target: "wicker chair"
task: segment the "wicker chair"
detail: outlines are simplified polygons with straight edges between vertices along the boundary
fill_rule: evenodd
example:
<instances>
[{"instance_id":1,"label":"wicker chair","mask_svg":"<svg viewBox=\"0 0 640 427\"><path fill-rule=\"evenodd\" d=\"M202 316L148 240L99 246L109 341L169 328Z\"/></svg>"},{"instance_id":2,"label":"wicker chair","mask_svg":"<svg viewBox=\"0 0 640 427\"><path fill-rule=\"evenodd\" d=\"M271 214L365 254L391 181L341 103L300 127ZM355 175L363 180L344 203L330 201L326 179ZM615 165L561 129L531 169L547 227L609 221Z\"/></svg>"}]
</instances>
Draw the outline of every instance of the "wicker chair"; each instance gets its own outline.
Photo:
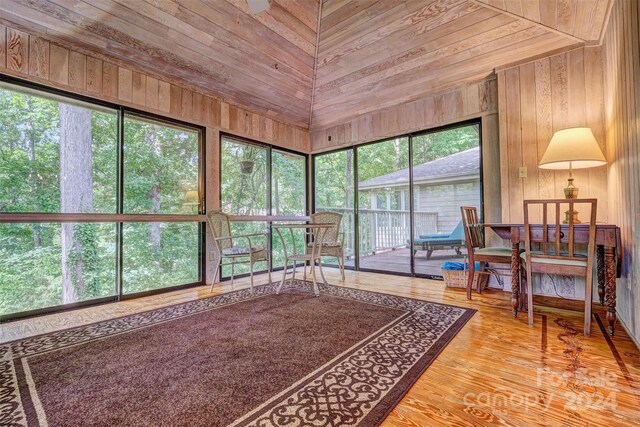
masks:
<instances>
[{"instance_id":1,"label":"wicker chair","mask_svg":"<svg viewBox=\"0 0 640 427\"><path fill-rule=\"evenodd\" d=\"M311 223L328 224L335 224L335 228L328 229L324 236L322 247L320 252L320 256L334 257L338 259L342 280L345 280L344 267L344 233L340 231L343 214L328 211L326 212L317 212L311 215ZM309 253L313 247L313 241L307 244L307 252ZM305 278L306 276L306 267L305 269Z\"/></svg>"},{"instance_id":2,"label":"wicker chair","mask_svg":"<svg viewBox=\"0 0 640 427\"><path fill-rule=\"evenodd\" d=\"M256 233L244 235L232 235L228 214L217 211L207 213L208 223L214 239L213 249L210 252L210 260L215 264L215 273L211 285L211 292L220 271L223 266L227 265L231 265L231 283L233 286L234 276L234 266L237 264L250 264L251 291L253 292L253 267L256 262L266 261L268 266L269 282L271 284L271 266L268 247L268 233ZM265 237L265 244L255 243L252 239L257 237ZM231 261L224 264L225 258Z\"/></svg>"}]
</instances>

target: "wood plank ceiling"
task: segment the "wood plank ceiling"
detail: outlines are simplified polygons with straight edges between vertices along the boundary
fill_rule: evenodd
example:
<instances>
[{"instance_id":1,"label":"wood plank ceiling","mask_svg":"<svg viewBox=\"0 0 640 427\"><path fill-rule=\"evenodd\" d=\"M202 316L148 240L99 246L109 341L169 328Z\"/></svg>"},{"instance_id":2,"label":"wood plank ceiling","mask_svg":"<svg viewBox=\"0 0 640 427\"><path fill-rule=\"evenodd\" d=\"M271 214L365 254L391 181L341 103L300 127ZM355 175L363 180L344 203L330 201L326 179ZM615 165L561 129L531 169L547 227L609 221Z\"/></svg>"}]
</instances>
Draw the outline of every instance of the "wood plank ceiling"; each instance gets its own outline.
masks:
<instances>
[{"instance_id":1,"label":"wood plank ceiling","mask_svg":"<svg viewBox=\"0 0 640 427\"><path fill-rule=\"evenodd\" d=\"M324 0L322 11L312 118L312 127L320 128L365 113L422 97L426 95L486 77L497 67L535 57L547 52L599 39L610 0L493 0L471 1L460 0L382 1L364 0L360 1Z\"/></svg>"},{"instance_id":2,"label":"wood plank ceiling","mask_svg":"<svg viewBox=\"0 0 640 427\"><path fill-rule=\"evenodd\" d=\"M575 45L598 42L612 0L324 0L320 8L317 0L270 0L269 10L253 15L243 0L0 0L0 23L18 27L92 54L98 53L162 78L169 78L248 109L303 128L328 126L374 110L415 99L490 75L495 68Z\"/></svg>"},{"instance_id":3,"label":"wood plank ceiling","mask_svg":"<svg viewBox=\"0 0 640 427\"><path fill-rule=\"evenodd\" d=\"M252 110L295 125L308 127L316 44L318 5L317 0L271 0L270 9L253 16L244 0L0 0L0 19L14 25L20 25L31 32L39 32L54 40L80 48L88 53L97 51L115 58L128 65L132 62L145 71L161 78L178 81Z\"/></svg>"}]
</instances>

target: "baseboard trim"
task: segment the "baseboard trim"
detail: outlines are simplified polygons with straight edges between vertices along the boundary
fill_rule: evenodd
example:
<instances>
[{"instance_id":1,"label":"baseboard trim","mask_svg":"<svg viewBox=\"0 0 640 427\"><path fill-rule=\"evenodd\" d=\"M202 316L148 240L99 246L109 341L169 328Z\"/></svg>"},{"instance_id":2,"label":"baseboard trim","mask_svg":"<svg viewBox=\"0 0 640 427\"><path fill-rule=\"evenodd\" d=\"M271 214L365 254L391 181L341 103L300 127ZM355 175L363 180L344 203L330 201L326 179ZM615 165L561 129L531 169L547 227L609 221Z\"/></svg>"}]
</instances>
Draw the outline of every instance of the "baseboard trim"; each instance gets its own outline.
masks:
<instances>
[{"instance_id":1,"label":"baseboard trim","mask_svg":"<svg viewBox=\"0 0 640 427\"><path fill-rule=\"evenodd\" d=\"M630 333L630 329L622 319L617 311L616 313L617 317L617 323L619 323L636 346L639 351L640 351L640 340L632 334Z\"/></svg>"}]
</instances>

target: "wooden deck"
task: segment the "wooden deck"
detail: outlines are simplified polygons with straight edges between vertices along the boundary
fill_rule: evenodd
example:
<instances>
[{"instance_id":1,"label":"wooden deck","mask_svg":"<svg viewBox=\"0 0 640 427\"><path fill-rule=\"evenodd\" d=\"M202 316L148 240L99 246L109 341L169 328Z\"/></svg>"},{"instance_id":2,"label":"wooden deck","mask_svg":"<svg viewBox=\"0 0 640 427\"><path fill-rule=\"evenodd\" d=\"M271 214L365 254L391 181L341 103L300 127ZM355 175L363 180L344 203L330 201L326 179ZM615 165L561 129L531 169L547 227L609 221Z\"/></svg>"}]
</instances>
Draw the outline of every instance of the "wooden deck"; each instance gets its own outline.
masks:
<instances>
[{"instance_id":1,"label":"wooden deck","mask_svg":"<svg viewBox=\"0 0 640 427\"><path fill-rule=\"evenodd\" d=\"M511 313L510 294L501 291L489 290L467 302L464 290L447 288L441 281L350 271L346 271L346 281L341 283L337 269L326 268L329 283L473 308L479 310L424 373L385 420L382 427L455 425L460 426L508 425L513 426L636 426L640 412L640 352L620 325L614 337L607 336L601 323L605 315L601 306L595 304L591 338L581 336L582 315L579 304L547 298L537 300L534 326L528 326L526 315L514 319ZM207 285L158 295L34 318L0 325L0 341L6 341L108 319L164 306L211 296ZM214 289L214 294L230 291L232 287L227 282ZM248 286L248 277L236 281L234 289ZM266 276L257 276L258 283L264 283ZM552 304L570 309L552 308Z\"/></svg>"},{"instance_id":2,"label":"wooden deck","mask_svg":"<svg viewBox=\"0 0 640 427\"><path fill-rule=\"evenodd\" d=\"M406 273L410 273L410 258L411 254L409 248L401 248L394 250L388 250L361 258L360 263L360 268L382 271ZM446 261L452 261L463 262L466 251L463 249L463 255L457 255L454 250L443 250L434 252L429 260L426 260L426 251L418 251L415 261L415 269L417 274L433 276L441 276L441 264ZM354 260L348 260L345 265L354 266Z\"/></svg>"}]
</instances>

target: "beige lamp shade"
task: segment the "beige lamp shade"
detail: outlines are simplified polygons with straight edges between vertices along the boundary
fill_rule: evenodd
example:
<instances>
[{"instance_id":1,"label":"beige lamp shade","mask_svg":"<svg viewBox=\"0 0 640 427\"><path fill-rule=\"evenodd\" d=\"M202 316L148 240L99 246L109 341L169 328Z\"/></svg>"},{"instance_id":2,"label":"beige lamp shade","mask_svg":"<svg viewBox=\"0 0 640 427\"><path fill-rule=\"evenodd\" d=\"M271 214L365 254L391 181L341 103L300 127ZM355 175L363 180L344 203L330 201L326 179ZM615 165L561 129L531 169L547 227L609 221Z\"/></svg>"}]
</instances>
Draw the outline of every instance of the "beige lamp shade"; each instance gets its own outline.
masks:
<instances>
[{"instance_id":1,"label":"beige lamp shade","mask_svg":"<svg viewBox=\"0 0 640 427\"><path fill-rule=\"evenodd\" d=\"M540 168L549 169L575 169L596 167L601 166L606 164L606 160L590 128L581 127L583 128L571 128L558 131L554 134L547 148L539 165Z\"/></svg>"}]
</instances>

